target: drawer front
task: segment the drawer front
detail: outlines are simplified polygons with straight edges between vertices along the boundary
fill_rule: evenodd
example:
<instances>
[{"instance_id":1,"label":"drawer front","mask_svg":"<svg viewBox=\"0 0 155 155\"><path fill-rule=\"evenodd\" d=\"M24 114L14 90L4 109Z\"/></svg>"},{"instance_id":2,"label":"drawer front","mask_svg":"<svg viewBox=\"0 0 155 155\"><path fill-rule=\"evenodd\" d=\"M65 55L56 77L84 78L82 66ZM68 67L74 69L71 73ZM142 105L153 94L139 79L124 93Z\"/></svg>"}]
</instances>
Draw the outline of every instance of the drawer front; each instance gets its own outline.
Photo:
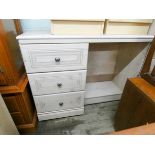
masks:
<instances>
[{"instance_id":1,"label":"drawer front","mask_svg":"<svg viewBox=\"0 0 155 155\"><path fill-rule=\"evenodd\" d=\"M28 74L28 76L31 88L33 95L42 95L56 93L68 92L84 90L85 89L86 77L86 70L82 70L80 71L74 71L56 72L44 73Z\"/></svg>"},{"instance_id":2,"label":"drawer front","mask_svg":"<svg viewBox=\"0 0 155 155\"><path fill-rule=\"evenodd\" d=\"M79 108L84 106L84 91L79 91L81 92L64 93L60 94L47 95L39 96L34 96L35 103L36 107L38 113L42 113L55 111L59 111L67 109Z\"/></svg>"},{"instance_id":3,"label":"drawer front","mask_svg":"<svg viewBox=\"0 0 155 155\"><path fill-rule=\"evenodd\" d=\"M88 48L88 44L83 44L85 43L81 44L34 44L24 45L20 45L24 62L26 69L27 73L43 72L54 71L73 70L82 69L86 69L87 67Z\"/></svg>"}]
</instances>

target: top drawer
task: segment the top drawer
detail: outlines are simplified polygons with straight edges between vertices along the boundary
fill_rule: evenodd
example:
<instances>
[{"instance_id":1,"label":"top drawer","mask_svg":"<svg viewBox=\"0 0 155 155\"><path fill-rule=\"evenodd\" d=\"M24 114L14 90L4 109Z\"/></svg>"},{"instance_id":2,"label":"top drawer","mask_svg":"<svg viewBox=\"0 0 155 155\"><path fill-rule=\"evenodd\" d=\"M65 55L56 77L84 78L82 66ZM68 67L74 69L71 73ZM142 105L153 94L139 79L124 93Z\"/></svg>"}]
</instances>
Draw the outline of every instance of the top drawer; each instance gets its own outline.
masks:
<instances>
[{"instance_id":1,"label":"top drawer","mask_svg":"<svg viewBox=\"0 0 155 155\"><path fill-rule=\"evenodd\" d=\"M24 62L26 69L27 73L43 72L54 71L74 70L82 69L86 69L87 67L88 48L88 44L86 43L82 43L84 44L34 44L20 45Z\"/></svg>"}]
</instances>

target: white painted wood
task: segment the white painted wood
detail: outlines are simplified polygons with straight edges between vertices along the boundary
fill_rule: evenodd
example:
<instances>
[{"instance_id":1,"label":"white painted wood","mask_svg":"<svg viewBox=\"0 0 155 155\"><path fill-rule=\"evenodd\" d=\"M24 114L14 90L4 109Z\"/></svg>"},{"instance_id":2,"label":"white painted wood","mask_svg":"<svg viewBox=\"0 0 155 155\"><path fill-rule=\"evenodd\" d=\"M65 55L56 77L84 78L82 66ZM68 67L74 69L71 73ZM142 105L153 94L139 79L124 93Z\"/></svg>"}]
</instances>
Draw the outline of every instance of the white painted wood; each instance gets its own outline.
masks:
<instances>
[{"instance_id":1,"label":"white painted wood","mask_svg":"<svg viewBox=\"0 0 155 155\"><path fill-rule=\"evenodd\" d=\"M145 24L143 23L147 24L151 24L153 20L151 19L109 19L108 21L114 22L118 23L116 22L120 23L118 22L125 23L140 23Z\"/></svg>"},{"instance_id":2,"label":"white painted wood","mask_svg":"<svg viewBox=\"0 0 155 155\"><path fill-rule=\"evenodd\" d=\"M76 44L40 44L30 44L20 45L24 62L28 76L35 103L39 118L39 120L43 120L48 119L57 118L82 114L84 111L84 92L85 88L86 78L87 60L88 56L88 43Z\"/></svg>"},{"instance_id":3,"label":"white painted wood","mask_svg":"<svg viewBox=\"0 0 155 155\"><path fill-rule=\"evenodd\" d=\"M122 24L123 23L109 23L109 26L108 24L106 34L123 34L121 35L126 34L130 34L143 35L147 34L147 33L149 29L150 24L149 26L149 23L148 25L144 24L145 25L139 25L141 26L133 24L132 23L132 26L130 22L127 26L126 23Z\"/></svg>"},{"instance_id":4,"label":"white painted wood","mask_svg":"<svg viewBox=\"0 0 155 155\"><path fill-rule=\"evenodd\" d=\"M99 37L95 38L89 38L91 39L85 38L86 39L82 38L80 39L76 38L70 39L72 38L60 39L62 38L58 39L57 38L55 39L49 39L33 40L19 40L19 43L22 44L36 44L36 43L40 44L49 43L47 44L56 43L116 43L131 42L152 42L153 38L154 37L149 38L151 37L145 38L110 38L112 39L106 38L102 38Z\"/></svg>"},{"instance_id":5,"label":"white painted wood","mask_svg":"<svg viewBox=\"0 0 155 155\"><path fill-rule=\"evenodd\" d=\"M118 87L123 91L127 78L136 77L139 75L141 68L145 59L146 55L149 45L149 44L144 46L143 44L142 47L139 47L133 44L130 45L131 47L128 48L129 45L128 44L123 44L123 45L118 48L120 48L118 53L116 62L115 71L115 76L113 80L112 80L115 84Z\"/></svg>"},{"instance_id":6,"label":"white painted wood","mask_svg":"<svg viewBox=\"0 0 155 155\"><path fill-rule=\"evenodd\" d=\"M79 108L84 107L84 91L79 91L81 92L75 92L65 93L49 95L35 96L34 97L36 108L38 113L43 113L47 112L58 111L68 109Z\"/></svg>"},{"instance_id":7,"label":"white painted wood","mask_svg":"<svg viewBox=\"0 0 155 155\"><path fill-rule=\"evenodd\" d=\"M41 121L51 119L59 118L71 116L80 115L84 113L84 107L80 108L78 108L63 110L50 112L42 113L38 113L38 117L39 121Z\"/></svg>"},{"instance_id":8,"label":"white painted wood","mask_svg":"<svg viewBox=\"0 0 155 155\"><path fill-rule=\"evenodd\" d=\"M147 35L147 33L152 22L152 20L147 20L149 19L143 20L133 19L129 20L125 19L110 19L107 24L106 31L105 33L108 34L123 34L123 35L125 34L134 35L132 34L137 35Z\"/></svg>"},{"instance_id":9,"label":"white painted wood","mask_svg":"<svg viewBox=\"0 0 155 155\"><path fill-rule=\"evenodd\" d=\"M105 82L101 82L87 83L86 86L86 93L85 98L90 98L103 96L107 96L116 94L120 94L123 92L111 81L103 81Z\"/></svg>"},{"instance_id":10,"label":"white painted wood","mask_svg":"<svg viewBox=\"0 0 155 155\"><path fill-rule=\"evenodd\" d=\"M114 43L112 44L106 43L102 44L91 44L89 47L88 57L87 74L88 76L95 75L105 75L114 74L114 71L116 62L116 58L117 56L119 43Z\"/></svg>"},{"instance_id":11,"label":"white painted wood","mask_svg":"<svg viewBox=\"0 0 155 155\"><path fill-rule=\"evenodd\" d=\"M119 100L121 99L121 94L116 94L112 95L104 96L89 98L85 98L84 104L86 105L91 104L100 103L104 102L102 103L106 102L105 103L107 102Z\"/></svg>"},{"instance_id":12,"label":"white painted wood","mask_svg":"<svg viewBox=\"0 0 155 155\"><path fill-rule=\"evenodd\" d=\"M51 32L26 32L22 34L18 36L17 35L17 40L18 38L20 44L32 44L39 43L37 44L48 43L91 43L112 42L110 43L115 42L151 42L153 38L153 35L94 35L90 36L78 35L53 35L49 33Z\"/></svg>"},{"instance_id":13,"label":"white painted wood","mask_svg":"<svg viewBox=\"0 0 155 155\"><path fill-rule=\"evenodd\" d=\"M148 35L154 35L155 33L155 18L150 26L148 33Z\"/></svg>"},{"instance_id":14,"label":"white painted wood","mask_svg":"<svg viewBox=\"0 0 155 155\"><path fill-rule=\"evenodd\" d=\"M84 111L84 100L86 104L90 104L115 100L119 100L121 96L124 85L128 75L136 76L141 65L147 48L148 48L147 43L151 42L154 36L150 35L98 35L86 36L52 35L49 33L42 33L25 33L17 37L19 41L24 61L28 75L38 113L39 120L43 120L64 117L82 114ZM89 47L91 58L90 60L96 63L89 62L89 76L94 75L98 75L115 76L113 81L97 82L87 84L86 89L85 99L84 98L84 93L81 95L72 95L72 93L78 94L78 91L85 90L84 88L86 75L88 52L88 43L106 43L108 44L103 44L103 47L91 50ZM59 90L56 86L58 80L63 80L63 85ZM55 57L61 57L62 62L55 64ZM57 103L63 100L65 107L59 107ZM137 45L132 43L129 44L124 42L146 42ZM78 97L82 96L82 103L78 102ZM83 72L81 76L77 72ZM114 45L109 43L116 43ZM42 96L35 96L40 95Z\"/></svg>"},{"instance_id":15,"label":"white painted wood","mask_svg":"<svg viewBox=\"0 0 155 155\"><path fill-rule=\"evenodd\" d=\"M52 71L58 71L71 70L86 69L87 67L88 48L88 44L30 44L26 45L22 45L20 46L21 48L23 58L27 73L45 72ZM56 59L61 59L58 61L54 60Z\"/></svg>"},{"instance_id":16,"label":"white painted wood","mask_svg":"<svg viewBox=\"0 0 155 155\"><path fill-rule=\"evenodd\" d=\"M106 82L101 82L87 83L86 86L85 103L86 104L90 104L109 101L115 100L119 100L122 93L122 91L111 81L104 81Z\"/></svg>"},{"instance_id":17,"label":"white painted wood","mask_svg":"<svg viewBox=\"0 0 155 155\"><path fill-rule=\"evenodd\" d=\"M64 34L71 35L92 35L103 34L104 24L104 20L99 21L95 20L94 21L92 20L87 21L81 20L54 20L50 21L52 22L51 30L52 34L59 35L66 35Z\"/></svg>"},{"instance_id":18,"label":"white painted wood","mask_svg":"<svg viewBox=\"0 0 155 155\"><path fill-rule=\"evenodd\" d=\"M28 74L28 76L31 88L33 95L40 95L56 93L71 92L76 91L85 90L86 78L86 70L80 70L78 71L74 71L56 72L44 73ZM61 87L60 85L61 83Z\"/></svg>"}]
</instances>

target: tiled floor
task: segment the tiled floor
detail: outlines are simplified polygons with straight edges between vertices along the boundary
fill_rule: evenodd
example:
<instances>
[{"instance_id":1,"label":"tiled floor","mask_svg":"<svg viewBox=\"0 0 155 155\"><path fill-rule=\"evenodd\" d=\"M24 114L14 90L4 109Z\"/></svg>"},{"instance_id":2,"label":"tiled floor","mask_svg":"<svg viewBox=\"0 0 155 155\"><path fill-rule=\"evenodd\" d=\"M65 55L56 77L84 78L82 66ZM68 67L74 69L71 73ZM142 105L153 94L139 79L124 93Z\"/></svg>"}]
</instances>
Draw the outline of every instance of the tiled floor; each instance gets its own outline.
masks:
<instances>
[{"instance_id":1,"label":"tiled floor","mask_svg":"<svg viewBox=\"0 0 155 155\"><path fill-rule=\"evenodd\" d=\"M85 112L83 115L70 117L57 119L44 121L39 122L36 131L31 134L40 135L90 135L103 134L110 133L114 131L113 124L113 119L118 105L118 101L113 101L115 102L109 102L96 104L90 105L85 106Z\"/></svg>"}]
</instances>

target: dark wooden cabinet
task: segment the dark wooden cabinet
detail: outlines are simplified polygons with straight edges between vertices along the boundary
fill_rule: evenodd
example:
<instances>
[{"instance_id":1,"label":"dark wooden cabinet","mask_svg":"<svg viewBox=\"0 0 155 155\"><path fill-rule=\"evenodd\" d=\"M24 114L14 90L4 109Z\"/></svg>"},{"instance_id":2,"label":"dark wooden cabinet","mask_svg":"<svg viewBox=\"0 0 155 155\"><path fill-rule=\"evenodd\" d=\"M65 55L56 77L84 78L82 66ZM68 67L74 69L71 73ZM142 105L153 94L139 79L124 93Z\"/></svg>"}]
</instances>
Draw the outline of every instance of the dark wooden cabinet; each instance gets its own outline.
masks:
<instances>
[{"instance_id":1,"label":"dark wooden cabinet","mask_svg":"<svg viewBox=\"0 0 155 155\"><path fill-rule=\"evenodd\" d=\"M15 21L11 19L6 19L4 20L0 20L0 92L14 121L17 127L21 133L30 129L36 128L35 127L37 119L36 112L32 97L31 92L29 88L28 79L26 75L20 50L18 43L16 39L17 33L19 34L19 24L17 28L15 23L19 20Z\"/></svg>"},{"instance_id":2,"label":"dark wooden cabinet","mask_svg":"<svg viewBox=\"0 0 155 155\"><path fill-rule=\"evenodd\" d=\"M114 124L116 131L121 130L127 129L129 128L136 127L150 123L151 123L155 122L155 87L143 79L141 78L131 78L130 80L129 78L125 86L122 96L115 118L115 124Z\"/></svg>"},{"instance_id":3,"label":"dark wooden cabinet","mask_svg":"<svg viewBox=\"0 0 155 155\"><path fill-rule=\"evenodd\" d=\"M25 88L24 92L22 93L17 93L5 94L4 93L3 98L6 104L11 115L15 121L15 123L17 126L20 125L25 124L25 122L29 124L30 123L32 122L32 117L33 119L32 113L33 115L33 110L31 105L30 94L27 92L29 92L28 88Z\"/></svg>"},{"instance_id":4,"label":"dark wooden cabinet","mask_svg":"<svg viewBox=\"0 0 155 155\"><path fill-rule=\"evenodd\" d=\"M32 96L30 92L29 85L27 85L23 91L22 93L17 93L3 94L2 96L12 117L18 129L21 133L28 132L29 130L33 130L34 127L35 129L36 122L37 120L34 104L32 104L33 98L32 100Z\"/></svg>"}]
</instances>

